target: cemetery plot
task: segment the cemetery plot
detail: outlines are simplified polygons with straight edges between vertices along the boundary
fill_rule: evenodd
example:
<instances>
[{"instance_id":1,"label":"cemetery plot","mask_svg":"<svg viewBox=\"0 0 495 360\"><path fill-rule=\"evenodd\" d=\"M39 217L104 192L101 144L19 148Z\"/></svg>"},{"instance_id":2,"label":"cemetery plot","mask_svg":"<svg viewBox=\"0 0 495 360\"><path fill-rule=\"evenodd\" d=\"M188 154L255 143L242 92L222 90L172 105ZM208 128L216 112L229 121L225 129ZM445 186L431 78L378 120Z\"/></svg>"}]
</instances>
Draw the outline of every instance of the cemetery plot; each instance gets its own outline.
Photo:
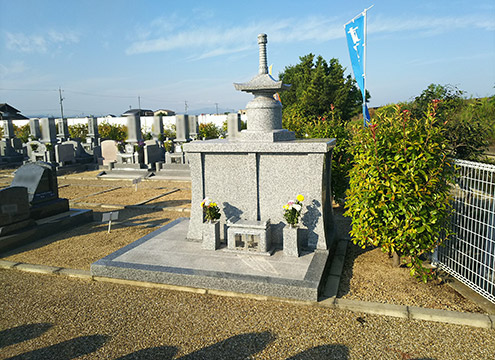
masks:
<instances>
[{"instance_id":1,"label":"cemetery plot","mask_svg":"<svg viewBox=\"0 0 495 360\"><path fill-rule=\"evenodd\" d=\"M69 199L71 201L78 200L83 201L83 199L94 194L99 193L103 191L111 191L120 187L113 186L109 185L75 185L67 184L65 185L59 186L59 193L60 197Z\"/></svg>"},{"instance_id":2,"label":"cemetery plot","mask_svg":"<svg viewBox=\"0 0 495 360\"><path fill-rule=\"evenodd\" d=\"M180 189L180 191L169 194L163 197L158 198L146 203L146 205L151 205L166 208L172 207L191 208L191 189Z\"/></svg>"},{"instance_id":3,"label":"cemetery plot","mask_svg":"<svg viewBox=\"0 0 495 360\"><path fill-rule=\"evenodd\" d=\"M146 188L143 186L139 186L137 191L135 191L135 185L123 187L107 192L89 196L82 200L87 202L103 204L122 205L133 205L169 192L175 188ZM163 196L166 198L174 194Z\"/></svg>"}]
</instances>

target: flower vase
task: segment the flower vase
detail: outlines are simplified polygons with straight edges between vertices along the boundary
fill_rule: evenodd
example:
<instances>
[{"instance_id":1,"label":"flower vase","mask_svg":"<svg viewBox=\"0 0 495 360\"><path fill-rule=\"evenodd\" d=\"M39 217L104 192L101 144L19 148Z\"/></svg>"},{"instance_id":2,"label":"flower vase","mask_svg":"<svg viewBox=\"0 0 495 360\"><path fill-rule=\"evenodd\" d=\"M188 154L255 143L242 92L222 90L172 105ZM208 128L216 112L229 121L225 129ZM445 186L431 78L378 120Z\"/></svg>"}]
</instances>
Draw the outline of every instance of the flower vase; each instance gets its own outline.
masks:
<instances>
[{"instance_id":1,"label":"flower vase","mask_svg":"<svg viewBox=\"0 0 495 360\"><path fill-rule=\"evenodd\" d=\"M217 219L216 221L208 221L203 223L202 236L202 248L208 250L217 250L220 246L220 223Z\"/></svg>"},{"instance_id":2,"label":"flower vase","mask_svg":"<svg viewBox=\"0 0 495 360\"><path fill-rule=\"evenodd\" d=\"M295 225L286 225L283 229L283 249L284 255L289 256L299 257L300 253L300 230L299 226Z\"/></svg>"}]
</instances>

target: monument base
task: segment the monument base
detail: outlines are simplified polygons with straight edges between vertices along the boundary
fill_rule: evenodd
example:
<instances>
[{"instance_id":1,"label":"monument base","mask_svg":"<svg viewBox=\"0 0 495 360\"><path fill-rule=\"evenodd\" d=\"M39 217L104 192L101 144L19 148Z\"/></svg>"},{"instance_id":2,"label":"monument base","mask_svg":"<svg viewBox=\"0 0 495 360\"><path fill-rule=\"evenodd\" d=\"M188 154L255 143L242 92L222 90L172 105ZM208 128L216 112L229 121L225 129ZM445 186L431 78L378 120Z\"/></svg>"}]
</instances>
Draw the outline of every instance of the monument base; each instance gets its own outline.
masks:
<instances>
[{"instance_id":1,"label":"monument base","mask_svg":"<svg viewBox=\"0 0 495 360\"><path fill-rule=\"evenodd\" d=\"M103 277L168 284L198 288L212 289L310 301L317 301L323 285L323 275L329 252L325 250L319 250L304 252L297 258L284 256L283 251L275 251L272 256L253 256L248 254L242 255L221 249L214 251L202 250L202 242L186 240L189 223L188 218L180 218L96 262L91 265L91 275L98 277Z\"/></svg>"},{"instance_id":2,"label":"monument base","mask_svg":"<svg viewBox=\"0 0 495 360\"><path fill-rule=\"evenodd\" d=\"M5 236L0 236L0 254L7 251L38 240L61 231L66 230L85 223L93 221L93 211L84 209L71 209L71 210L49 217L35 221L35 225Z\"/></svg>"}]
</instances>

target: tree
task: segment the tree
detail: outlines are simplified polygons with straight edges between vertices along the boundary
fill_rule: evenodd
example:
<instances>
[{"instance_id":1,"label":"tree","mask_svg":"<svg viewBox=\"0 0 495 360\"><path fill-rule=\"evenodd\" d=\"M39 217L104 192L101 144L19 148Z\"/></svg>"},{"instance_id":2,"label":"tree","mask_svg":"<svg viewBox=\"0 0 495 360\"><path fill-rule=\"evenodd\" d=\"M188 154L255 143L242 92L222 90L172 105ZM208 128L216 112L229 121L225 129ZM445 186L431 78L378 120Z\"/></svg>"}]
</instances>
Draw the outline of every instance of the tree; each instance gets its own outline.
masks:
<instances>
[{"instance_id":1,"label":"tree","mask_svg":"<svg viewBox=\"0 0 495 360\"><path fill-rule=\"evenodd\" d=\"M300 57L300 63L296 65L286 67L279 77L284 83L291 85L290 89L280 94L281 100L284 107L284 112L290 112L295 106L303 114L307 116L326 116L330 111L331 107L334 107L334 116L346 122L359 113L362 105L362 96L360 90L356 87L355 82L350 75L344 76L345 68L341 66L338 60L333 57L328 64L322 56L318 56L315 63L315 57L312 53L307 55Z\"/></svg>"},{"instance_id":2,"label":"tree","mask_svg":"<svg viewBox=\"0 0 495 360\"><path fill-rule=\"evenodd\" d=\"M405 107L409 109L414 117L422 117L427 113L429 104L433 101L437 102L436 118L447 127L446 138L453 156L459 159L476 160L480 160L482 155L488 147L490 140L493 136L493 119L495 115L495 107L490 99L478 100L468 100L463 97L464 91L460 90L454 86L448 85L430 84L426 89L409 104L405 104Z\"/></svg>"},{"instance_id":3,"label":"tree","mask_svg":"<svg viewBox=\"0 0 495 360\"><path fill-rule=\"evenodd\" d=\"M296 65L287 67L279 76L284 83L291 84L290 89L280 94L283 107L283 127L294 132L297 138L336 138L337 142L333 151L332 172L332 192L335 200L339 202L343 201L348 184L348 172L351 168L352 158L347 150L350 135L347 124L350 120L361 112L362 102L362 95L351 76L345 76L345 70L334 57L328 64L320 55L316 59L312 53L300 58L300 63Z\"/></svg>"}]
</instances>

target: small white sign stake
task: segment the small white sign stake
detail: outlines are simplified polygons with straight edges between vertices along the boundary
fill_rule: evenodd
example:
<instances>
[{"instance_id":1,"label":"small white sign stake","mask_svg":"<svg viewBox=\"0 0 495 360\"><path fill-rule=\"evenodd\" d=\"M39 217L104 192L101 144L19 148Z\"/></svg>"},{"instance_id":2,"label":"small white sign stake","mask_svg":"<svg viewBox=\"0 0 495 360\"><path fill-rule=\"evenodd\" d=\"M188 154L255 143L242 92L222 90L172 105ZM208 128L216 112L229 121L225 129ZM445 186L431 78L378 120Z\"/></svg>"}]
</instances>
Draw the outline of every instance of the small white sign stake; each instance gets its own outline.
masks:
<instances>
[{"instance_id":1,"label":"small white sign stake","mask_svg":"<svg viewBox=\"0 0 495 360\"><path fill-rule=\"evenodd\" d=\"M112 220L117 220L118 218L118 211L115 212L103 213L102 220L102 222L104 222L108 221L108 233L112 232L111 231L111 228Z\"/></svg>"},{"instance_id":2,"label":"small white sign stake","mask_svg":"<svg viewBox=\"0 0 495 360\"><path fill-rule=\"evenodd\" d=\"M137 193L138 189L138 185L142 180L142 178L135 178L137 179L133 179L132 182L134 185L135 183L135 190Z\"/></svg>"}]
</instances>

